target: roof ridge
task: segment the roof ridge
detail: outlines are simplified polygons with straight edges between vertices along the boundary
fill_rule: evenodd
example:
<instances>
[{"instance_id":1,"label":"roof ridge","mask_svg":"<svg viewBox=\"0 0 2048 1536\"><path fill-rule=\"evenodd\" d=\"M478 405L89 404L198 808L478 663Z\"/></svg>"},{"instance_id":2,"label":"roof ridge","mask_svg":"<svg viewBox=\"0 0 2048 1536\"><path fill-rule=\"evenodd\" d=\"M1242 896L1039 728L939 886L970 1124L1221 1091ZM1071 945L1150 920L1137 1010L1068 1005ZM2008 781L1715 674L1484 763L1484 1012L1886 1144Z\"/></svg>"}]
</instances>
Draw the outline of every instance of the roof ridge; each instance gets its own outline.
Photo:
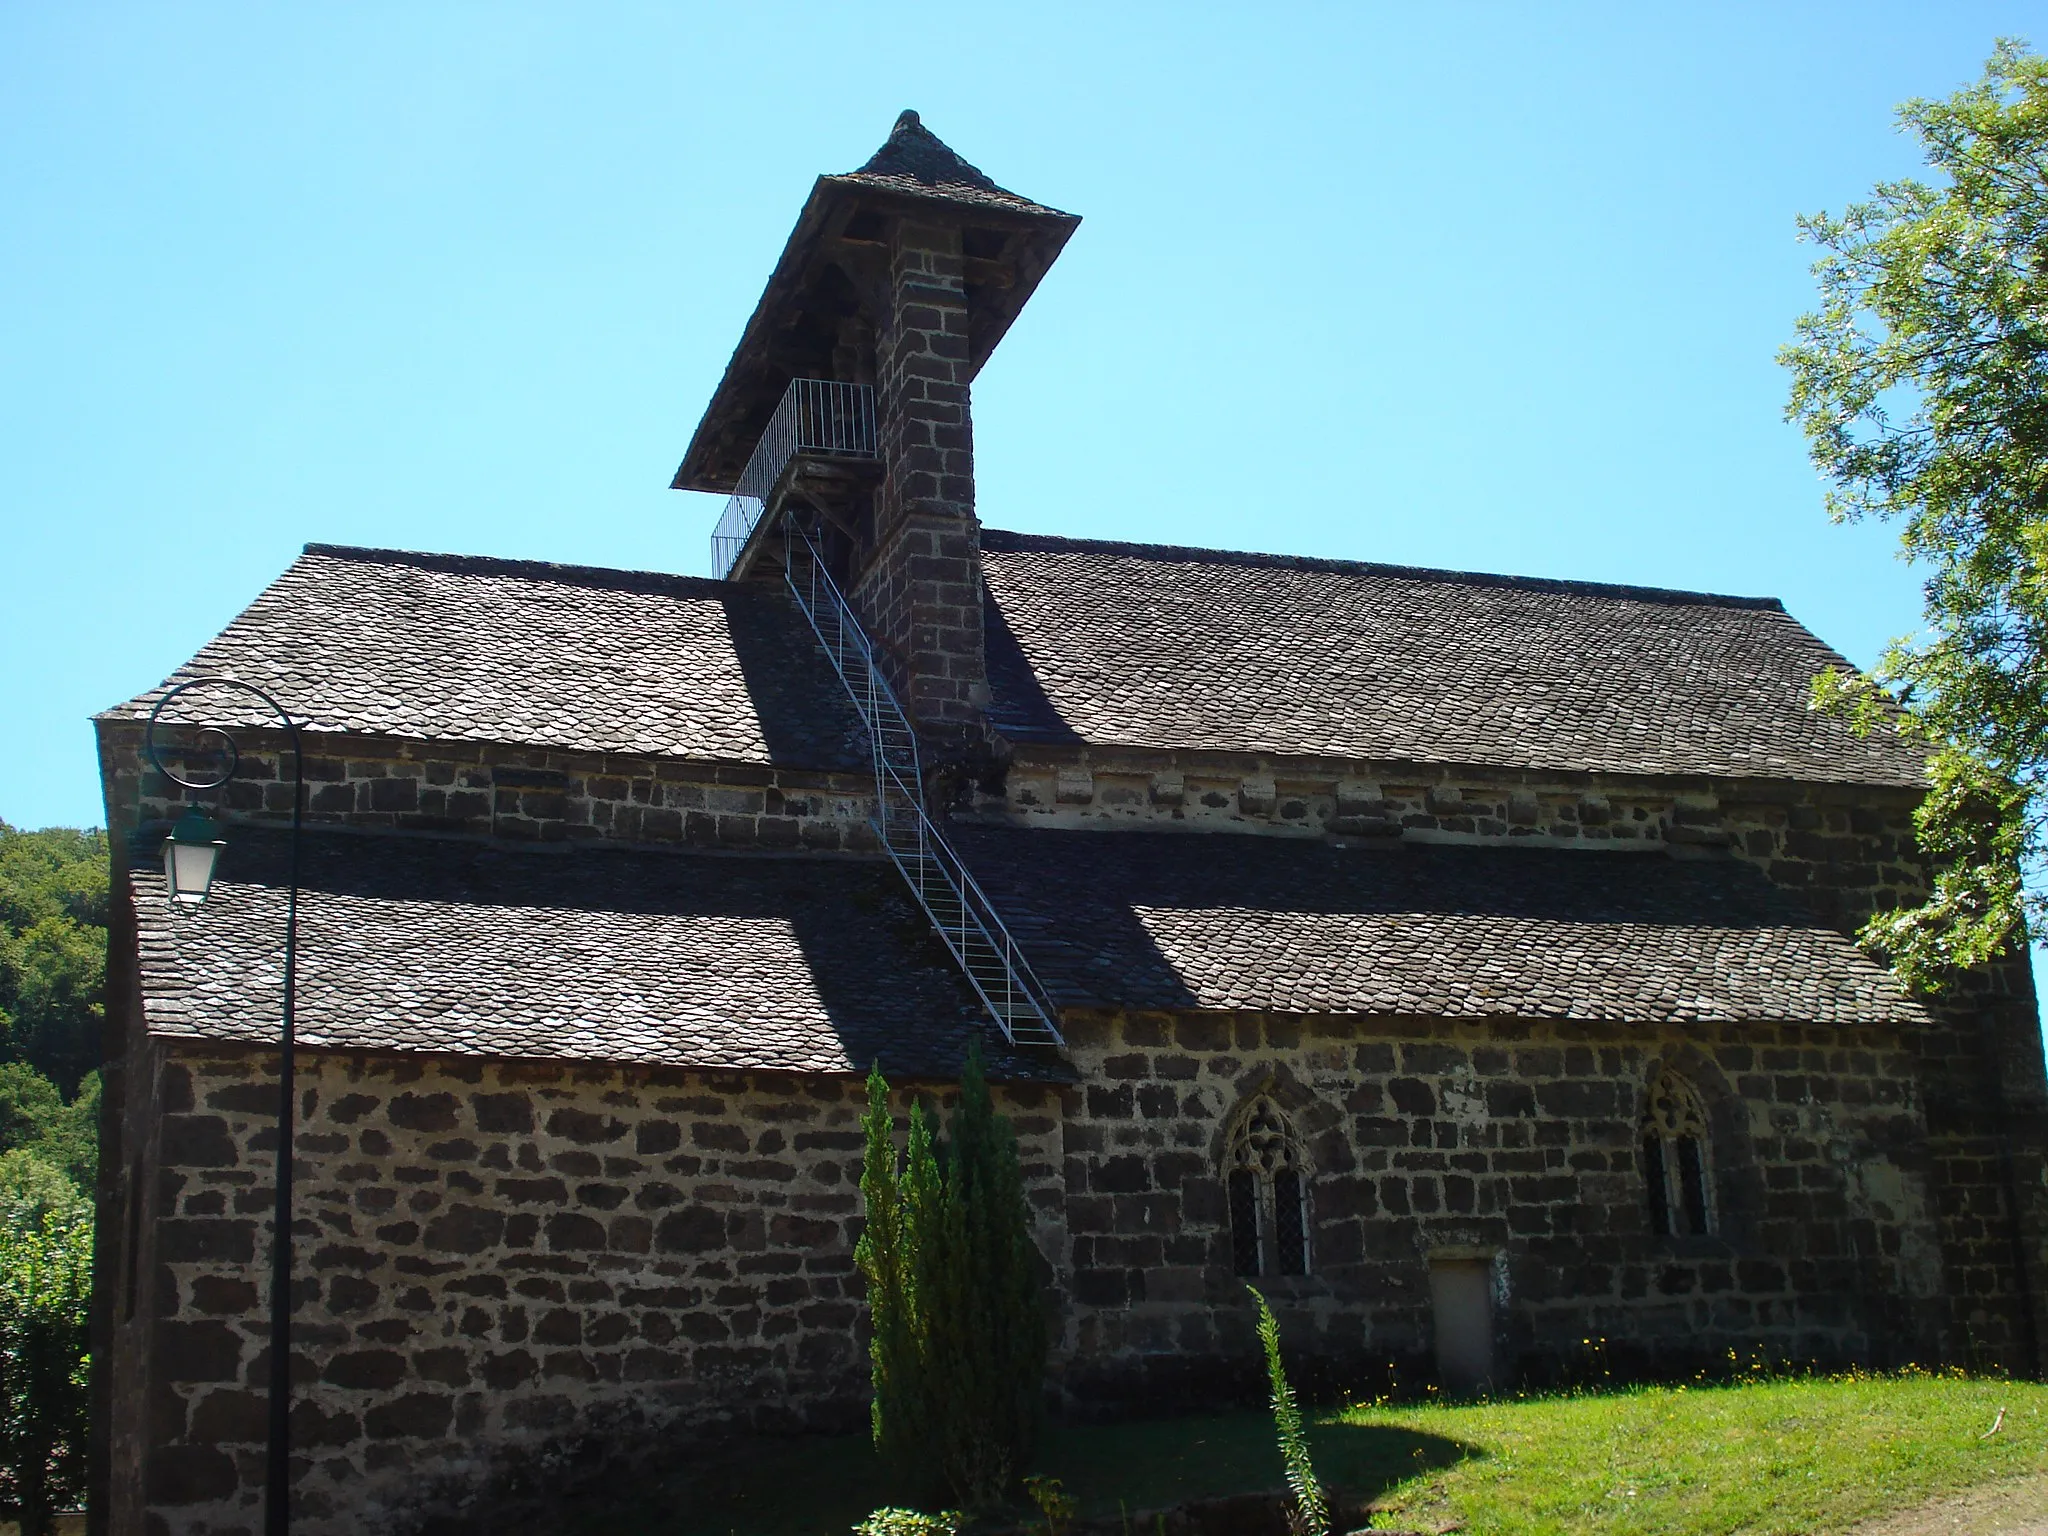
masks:
<instances>
[{"instance_id":1,"label":"roof ridge","mask_svg":"<svg viewBox=\"0 0 2048 1536\"><path fill-rule=\"evenodd\" d=\"M983 527L981 537L984 549L1023 553L1066 550L1160 560L1226 564L1244 567L1363 574L1527 591L1611 597L1681 606L1706 605L1786 613L1782 600L1774 597L1751 597L1626 584L1465 571L1388 563L1026 533Z\"/></svg>"},{"instance_id":2,"label":"roof ridge","mask_svg":"<svg viewBox=\"0 0 2048 1536\"><path fill-rule=\"evenodd\" d=\"M310 542L303 547L303 554L373 564L402 565L452 574L517 576L572 585L601 586L621 590L693 592L707 595L729 591L736 584L705 577L524 559L440 553Z\"/></svg>"}]
</instances>

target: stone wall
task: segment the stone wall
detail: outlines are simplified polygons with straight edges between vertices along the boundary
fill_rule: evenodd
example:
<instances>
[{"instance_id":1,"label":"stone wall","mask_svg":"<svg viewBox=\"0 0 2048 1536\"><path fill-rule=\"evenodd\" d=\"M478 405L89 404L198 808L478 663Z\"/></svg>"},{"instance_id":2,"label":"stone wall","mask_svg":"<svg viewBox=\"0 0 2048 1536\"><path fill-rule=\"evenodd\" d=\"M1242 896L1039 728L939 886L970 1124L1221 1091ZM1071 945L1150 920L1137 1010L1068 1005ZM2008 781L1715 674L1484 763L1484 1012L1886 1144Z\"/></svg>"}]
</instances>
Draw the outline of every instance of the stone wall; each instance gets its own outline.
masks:
<instances>
[{"instance_id":1,"label":"stone wall","mask_svg":"<svg viewBox=\"0 0 2048 1536\"><path fill-rule=\"evenodd\" d=\"M1658 1031L1609 1026L1117 1013L1069 1020L1069 1042L1083 1081L1063 1129L1073 1303L1062 1348L1064 1386L1079 1401L1095 1404L1256 1395L1259 1379L1246 1296L1233 1268L1222 1168L1224 1129L1247 1096L1268 1090L1295 1119L1313 1164L1310 1275L1262 1279L1311 1386L1354 1393L1431 1375L1431 1255L1495 1258L1496 1352L1506 1380L1539 1382L1611 1368L1679 1372L1752 1358L1898 1363L1958 1357L1969 1312L1992 1302L1946 1261L1937 1207L1942 1197L1917 1095L1911 1045L1882 1031L1785 1026ZM1646 1092L1660 1065L1680 1070L1704 1096L1712 1119L1713 1236L1655 1236L1639 1145Z\"/></svg>"},{"instance_id":2,"label":"stone wall","mask_svg":"<svg viewBox=\"0 0 2048 1536\"><path fill-rule=\"evenodd\" d=\"M1820 1361L1998 1360L2009 1268L1973 1269L1958 1223L2010 1232L1995 1177L1961 1188L1925 1122L1913 1045L1884 1030L1801 1027L1647 1031L1607 1025L1100 1013L1068 1019L1078 1088L999 1090L1020 1131L1059 1324L1056 1385L1078 1412L1256 1395L1260 1378L1244 1293L1231 1263L1222 1138L1247 1094L1270 1091L1295 1119L1313 1164L1309 1276L1264 1278L1310 1389L1367 1391L1429 1375L1431 1256L1495 1258L1498 1360L1511 1380L1717 1364L1726 1353ZM857 1230L860 1084L846 1080L319 1054L306 1061L301 1082L297 1447L301 1530L381 1530L538 1477L592 1435L627 1453L657 1432L848 1427L860 1421L859 1290L849 1254ZM121 1416L112 1454L115 1532L218 1532L252 1527L262 1464L265 1296L273 1100L268 1057L155 1043L132 1055L125 1078L128 1166L110 1175L107 1231L136 1235L105 1258L113 1391L147 1413ZM1660 1064L1682 1071L1709 1102L1716 1228L1709 1238L1654 1235L1638 1141L1645 1088Z\"/></svg>"},{"instance_id":3,"label":"stone wall","mask_svg":"<svg viewBox=\"0 0 2048 1536\"><path fill-rule=\"evenodd\" d=\"M524 1479L545 1485L551 1465L591 1437L624 1454L659 1432L852 1427L865 1419L865 1361L856 1336L861 1286L853 1266L864 1089L857 1080L313 1054L302 1061L297 1165L294 1529L312 1534L398 1529ZM137 1251L114 1258L113 1382L147 1414L124 1415L112 1458L114 1532L218 1533L259 1527L265 1428L268 1231L274 1160L274 1056L156 1046L130 1079L137 1144L154 1144L135 1169ZM998 1103L1019 1128L1033 1197L1050 1229L1058 1222L1056 1100L1047 1089L997 1088ZM1063 1240L1048 1229L1043 1247L1063 1261Z\"/></svg>"},{"instance_id":4,"label":"stone wall","mask_svg":"<svg viewBox=\"0 0 2048 1536\"><path fill-rule=\"evenodd\" d=\"M1123 827L1337 839L1387 846L1404 841L1557 847L1744 861L1804 900L1819 921L1851 936L1875 912L1919 899L1928 882L1911 827L1915 791L1777 781L1522 772L1192 753L1033 748L1018 752L1001 793L979 796L974 814L1025 826ZM1926 1000L1933 1022L1909 1040L1911 1088L1928 1124L1931 1183L1957 1312L1947 1336L1951 1353L2030 1371L2048 1369L2048 1090L2028 954L2022 951Z\"/></svg>"},{"instance_id":5,"label":"stone wall","mask_svg":"<svg viewBox=\"0 0 2048 1536\"><path fill-rule=\"evenodd\" d=\"M307 824L476 836L518 844L610 841L636 845L726 846L827 852L872 850L873 783L868 777L618 754L578 753L466 742L307 733L305 767ZM109 826L117 829L174 818L183 804L183 793L141 765L141 727L120 722L98 724ZM234 817L288 823L291 809L291 756L277 731L238 732L243 755L225 794L225 812ZM192 796L212 806L215 796Z\"/></svg>"}]
</instances>

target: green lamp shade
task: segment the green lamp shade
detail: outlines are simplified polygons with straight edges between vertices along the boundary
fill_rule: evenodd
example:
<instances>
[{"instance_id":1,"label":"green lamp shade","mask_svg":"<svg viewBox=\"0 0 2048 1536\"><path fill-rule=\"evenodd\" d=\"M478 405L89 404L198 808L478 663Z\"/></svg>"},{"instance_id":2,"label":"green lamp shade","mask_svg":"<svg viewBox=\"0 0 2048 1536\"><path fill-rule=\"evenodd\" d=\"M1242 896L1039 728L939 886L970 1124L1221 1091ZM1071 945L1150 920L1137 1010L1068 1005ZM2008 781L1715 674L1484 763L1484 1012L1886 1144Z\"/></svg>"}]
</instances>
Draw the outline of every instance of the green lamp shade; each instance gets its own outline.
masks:
<instances>
[{"instance_id":1,"label":"green lamp shade","mask_svg":"<svg viewBox=\"0 0 2048 1536\"><path fill-rule=\"evenodd\" d=\"M217 825L196 807L188 807L162 845L166 887L172 902L178 906L194 909L205 901L215 874L219 853L227 845L219 839Z\"/></svg>"}]
</instances>

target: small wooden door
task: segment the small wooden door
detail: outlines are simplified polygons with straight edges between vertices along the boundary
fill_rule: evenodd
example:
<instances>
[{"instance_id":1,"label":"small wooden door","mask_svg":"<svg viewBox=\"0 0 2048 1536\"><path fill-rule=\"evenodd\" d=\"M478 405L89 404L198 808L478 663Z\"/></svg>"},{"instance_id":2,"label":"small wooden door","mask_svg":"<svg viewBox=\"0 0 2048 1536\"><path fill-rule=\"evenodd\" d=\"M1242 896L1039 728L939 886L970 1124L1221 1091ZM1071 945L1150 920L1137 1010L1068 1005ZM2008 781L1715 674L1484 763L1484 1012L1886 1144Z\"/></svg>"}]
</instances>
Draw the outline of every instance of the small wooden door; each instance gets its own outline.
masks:
<instances>
[{"instance_id":1,"label":"small wooden door","mask_svg":"<svg viewBox=\"0 0 2048 1536\"><path fill-rule=\"evenodd\" d=\"M1462 1394L1489 1391L1493 1385L1493 1327L1489 1263L1478 1259L1444 1259L1431 1262L1431 1287L1434 1315L1437 1371L1441 1385L1448 1391Z\"/></svg>"}]
</instances>

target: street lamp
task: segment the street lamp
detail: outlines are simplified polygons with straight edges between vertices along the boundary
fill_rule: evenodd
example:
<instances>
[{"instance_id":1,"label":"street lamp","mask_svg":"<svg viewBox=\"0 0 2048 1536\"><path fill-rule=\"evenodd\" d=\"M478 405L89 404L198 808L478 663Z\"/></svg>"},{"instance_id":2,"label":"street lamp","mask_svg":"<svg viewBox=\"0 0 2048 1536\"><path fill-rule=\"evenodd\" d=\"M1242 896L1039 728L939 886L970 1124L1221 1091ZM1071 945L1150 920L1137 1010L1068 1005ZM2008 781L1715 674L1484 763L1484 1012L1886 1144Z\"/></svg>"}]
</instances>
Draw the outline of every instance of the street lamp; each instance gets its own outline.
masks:
<instances>
[{"instance_id":1,"label":"street lamp","mask_svg":"<svg viewBox=\"0 0 2048 1536\"><path fill-rule=\"evenodd\" d=\"M254 696L270 708L289 735L294 760L288 899L284 939L284 967L271 1302L265 1536L287 1536L289 1529L289 1436L291 1311L292 1151L294 1112L294 1007L300 839L304 800L303 756L299 725L273 696L252 684L226 676L203 676L186 680L167 691L152 709L145 729L144 751L158 773L185 790L202 792L221 788L233 778L241 757L233 736L220 726L200 726L200 735L217 741L224 760L220 773L212 777L188 778L168 768L158 750L155 733L164 710L174 699L201 688L224 688ZM194 805L189 805L164 842L162 851L167 891L175 909L193 911L206 901L225 842L217 824Z\"/></svg>"},{"instance_id":2,"label":"street lamp","mask_svg":"<svg viewBox=\"0 0 2048 1536\"><path fill-rule=\"evenodd\" d=\"M218 838L219 826L195 805L189 805L162 844L166 890L177 906L191 910L203 904L210 890L219 853L227 844Z\"/></svg>"}]
</instances>

